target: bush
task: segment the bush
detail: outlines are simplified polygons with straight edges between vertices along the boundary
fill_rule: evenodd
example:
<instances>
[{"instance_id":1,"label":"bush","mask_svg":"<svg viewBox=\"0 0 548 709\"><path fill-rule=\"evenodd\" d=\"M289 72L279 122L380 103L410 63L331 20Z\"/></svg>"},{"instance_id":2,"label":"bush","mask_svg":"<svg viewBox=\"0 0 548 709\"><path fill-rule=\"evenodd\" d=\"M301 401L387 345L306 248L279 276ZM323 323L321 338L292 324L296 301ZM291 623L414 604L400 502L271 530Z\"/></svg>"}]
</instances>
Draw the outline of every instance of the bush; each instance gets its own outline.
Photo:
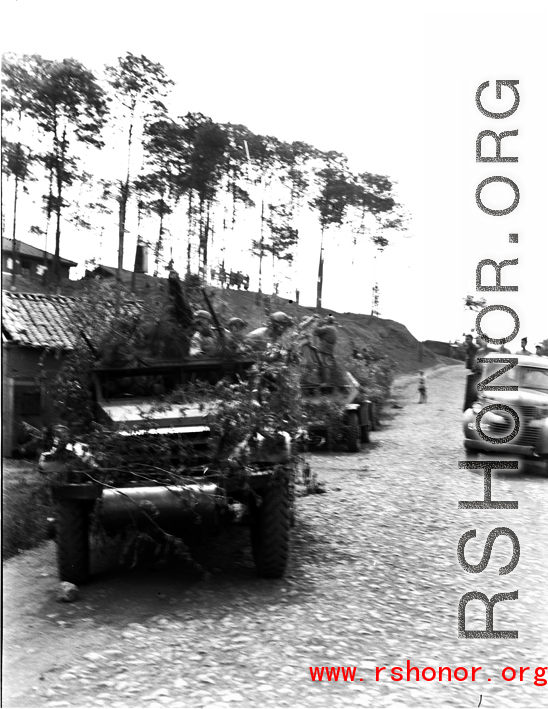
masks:
<instances>
[{"instance_id":1,"label":"bush","mask_svg":"<svg viewBox=\"0 0 548 709\"><path fill-rule=\"evenodd\" d=\"M54 516L54 509L49 488L44 476L28 465L22 466L10 462L11 471L6 464L3 479L3 516L2 521L3 553L5 559L12 557L20 551L32 548L47 538L47 518Z\"/></svg>"}]
</instances>

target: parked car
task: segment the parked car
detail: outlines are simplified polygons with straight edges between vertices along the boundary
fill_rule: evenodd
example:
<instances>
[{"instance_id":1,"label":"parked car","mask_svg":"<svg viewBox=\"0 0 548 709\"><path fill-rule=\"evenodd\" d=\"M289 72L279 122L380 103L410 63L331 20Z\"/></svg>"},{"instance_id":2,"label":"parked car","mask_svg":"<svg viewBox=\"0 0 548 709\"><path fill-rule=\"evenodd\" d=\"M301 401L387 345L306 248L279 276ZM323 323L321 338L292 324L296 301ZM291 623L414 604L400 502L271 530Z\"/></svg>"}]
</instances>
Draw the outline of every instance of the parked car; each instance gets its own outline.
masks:
<instances>
[{"instance_id":1,"label":"parked car","mask_svg":"<svg viewBox=\"0 0 548 709\"><path fill-rule=\"evenodd\" d=\"M492 381L490 386L518 386L516 391L479 391L475 402L463 414L464 447L468 453L481 452L499 455L510 455L533 460L542 463L544 470L548 475L548 358L533 356L515 355L518 361L517 365ZM486 406L499 404L508 406L517 414L519 421L519 433L509 441L501 444L486 441L479 434L476 427L476 417ZM488 437L501 439L512 434L515 428L515 422L510 411L493 409L485 413L481 419L481 429ZM481 381L503 368L504 364L486 361L483 365L483 374ZM500 353L492 353L486 359L501 358Z\"/></svg>"}]
</instances>

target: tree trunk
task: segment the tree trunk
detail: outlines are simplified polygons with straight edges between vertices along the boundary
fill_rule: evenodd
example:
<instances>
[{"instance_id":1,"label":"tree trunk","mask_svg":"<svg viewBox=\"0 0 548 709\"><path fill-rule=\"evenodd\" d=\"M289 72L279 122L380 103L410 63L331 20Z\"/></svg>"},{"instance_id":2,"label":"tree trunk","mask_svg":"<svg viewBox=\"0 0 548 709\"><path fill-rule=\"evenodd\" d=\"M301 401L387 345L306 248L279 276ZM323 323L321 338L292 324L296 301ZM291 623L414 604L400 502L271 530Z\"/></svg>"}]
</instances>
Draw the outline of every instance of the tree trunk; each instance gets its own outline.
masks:
<instances>
[{"instance_id":1,"label":"tree trunk","mask_svg":"<svg viewBox=\"0 0 548 709\"><path fill-rule=\"evenodd\" d=\"M56 209L56 238L54 262L54 281L57 292L60 284L60 246L61 228L60 224L61 220L62 200L62 187L63 183L62 174L62 168L64 161L66 137L66 128L64 129L60 148L57 138L56 163L56 182L57 186Z\"/></svg>"},{"instance_id":2,"label":"tree trunk","mask_svg":"<svg viewBox=\"0 0 548 709\"><path fill-rule=\"evenodd\" d=\"M133 130L133 121L135 104L133 104L128 136L128 145L127 168L125 181L121 185L119 213L118 248L118 260L117 277L119 282L122 283L122 277L124 250L125 230L127 207L130 191L130 164Z\"/></svg>"},{"instance_id":3,"label":"tree trunk","mask_svg":"<svg viewBox=\"0 0 548 709\"><path fill-rule=\"evenodd\" d=\"M125 225L126 219L126 211L129 192L129 180L126 178L126 182L121 185L119 204L118 254L117 274L117 278L120 283L122 282L122 276L124 252Z\"/></svg>"},{"instance_id":4,"label":"tree trunk","mask_svg":"<svg viewBox=\"0 0 548 709\"><path fill-rule=\"evenodd\" d=\"M210 228L210 208L208 203L206 214L206 219L205 230L203 236L202 251L203 267L203 271L204 283L207 279L208 253L209 234Z\"/></svg>"},{"instance_id":5,"label":"tree trunk","mask_svg":"<svg viewBox=\"0 0 548 709\"><path fill-rule=\"evenodd\" d=\"M198 265L199 275L203 281L205 278L205 266L204 257L207 258L206 253L206 247L203 243L207 241L207 232L204 237L205 228L204 223L204 199L201 194L199 197L199 223L198 246Z\"/></svg>"},{"instance_id":6,"label":"tree trunk","mask_svg":"<svg viewBox=\"0 0 548 709\"><path fill-rule=\"evenodd\" d=\"M156 245L155 254L155 267L154 276L157 277L159 276L159 267L160 255L162 247L163 237L163 218L164 220L163 209L160 215L160 220L158 240Z\"/></svg>"},{"instance_id":7,"label":"tree trunk","mask_svg":"<svg viewBox=\"0 0 548 709\"><path fill-rule=\"evenodd\" d=\"M317 289L317 298L316 307L319 312L322 306L323 277L323 269L324 265L323 252L323 245L324 229L322 226L321 235L321 244L319 262L318 272Z\"/></svg>"},{"instance_id":8,"label":"tree trunk","mask_svg":"<svg viewBox=\"0 0 548 709\"><path fill-rule=\"evenodd\" d=\"M259 287L258 285L259 300L261 300L262 292L262 263L264 255L264 205L264 195L261 201L261 224L260 235L259 258Z\"/></svg>"},{"instance_id":9,"label":"tree trunk","mask_svg":"<svg viewBox=\"0 0 548 709\"><path fill-rule=\"evenodd\" d=\"M187 274L191 274L191 255L192 225L193 200L192 199L192 190L189 190L188 205L187 214L188 230L187 253Z\"/></svg>"},{"instance_id":10,"label":"tree trunk","mask_svg":"<svg viewBox=\"0 0 548 709\"><path fill-rule=\"evenodd\" d=\"M49 182L47 203L46 212L46 224L44 248L44 266L43 283L46 289L47 290L50 279L49 276L49 262L47 250L48 239L50 227L53 202L53 185L54 173L53 164L51 164L49 172Z\"/></svg>"},{"instance_id":11,"label":"tree trunk","mask_svg":"<svg viewBox=\"0 0 548 709\"><path fill-rule=\"evenodd\" d=\"M13 262L12 279L11 286L13 291L15 289L16 275L16 255L17 251L16 232L17 203L18 195L18 174L16 170L15 176L14 196L13 217L13 233L12 258ZM20 148L20 144L18 144L18 152ZM17 162L16 164L16 168L17 170Z\"/></svg>"}]
</instances>

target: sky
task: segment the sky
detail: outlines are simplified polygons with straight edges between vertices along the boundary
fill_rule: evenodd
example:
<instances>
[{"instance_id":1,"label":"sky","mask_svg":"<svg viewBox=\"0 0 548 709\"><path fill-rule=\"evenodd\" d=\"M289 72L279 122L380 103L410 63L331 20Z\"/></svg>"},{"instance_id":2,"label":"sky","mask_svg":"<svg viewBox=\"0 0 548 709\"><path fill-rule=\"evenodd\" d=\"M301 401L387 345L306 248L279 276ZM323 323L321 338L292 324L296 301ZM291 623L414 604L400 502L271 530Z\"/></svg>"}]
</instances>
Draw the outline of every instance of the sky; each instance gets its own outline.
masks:
<instances>
[{"instance_id":1,"label":"sky","mask_svg":"<svg viewBox=\"0 0 548 709\"><path fill-rule=\"evenodd\" d=\"M175 115L197 110L220 122L243 123L256 133L270 134L287 141L302 140L324 150L345 152L353 170L386 174L397 183L398 197L412 215L408 236L398 236L382 254L361 243L350 267L347 249L332 235L326 242L324 305L337 311L371 312L371 285L379 281L381 316L402 322L419 339L454 340L474 326L474 316L463 309L463 296L475 291L476 266L481 259L505 260L518 258L518 265L503 268L502 284L519 285L519 292L481 293L488 303L512 307L521 321L518 337L528 336L530 343L548 337L547 292L548 249L546 199L548 192L548 145L546 128L548 71L547 12L543 3L524 0L518 5L507 2L378 2L343 0L336 3L300 2L197 2L159 0L154 3L10 0L4 2L2 50L59 58L73 56L95 70L129 51L161 63L176 84L169 106ZM497 174L508 177L519 186L520 204L510 215L494 216L483 213L474 200L478 183ZM506 131L518 129L518 135L503 140L502 155L518 156L518 163L476 163L476 135L483 130ZM486 109L504 111L512 104L511 89L505 88L499 101L493 96L496 79L519 80L520 105L513 115L502 120L482 116L474 101L479 84L491 81L482 95ZM302 303L314 305L318 245L304 239L299 261ZM483 329L493 337L504 337L514 328L511 316L496 310L483 318ZM503 208L514 198L509 187L493 184L482 191L486 205ZM72 259L77 245L64 245L62 255ZM508 233L519 233L518 244L509 244ZM484 142L484 155L492 155L490 143Z\"/></svg>"}]
</instances>

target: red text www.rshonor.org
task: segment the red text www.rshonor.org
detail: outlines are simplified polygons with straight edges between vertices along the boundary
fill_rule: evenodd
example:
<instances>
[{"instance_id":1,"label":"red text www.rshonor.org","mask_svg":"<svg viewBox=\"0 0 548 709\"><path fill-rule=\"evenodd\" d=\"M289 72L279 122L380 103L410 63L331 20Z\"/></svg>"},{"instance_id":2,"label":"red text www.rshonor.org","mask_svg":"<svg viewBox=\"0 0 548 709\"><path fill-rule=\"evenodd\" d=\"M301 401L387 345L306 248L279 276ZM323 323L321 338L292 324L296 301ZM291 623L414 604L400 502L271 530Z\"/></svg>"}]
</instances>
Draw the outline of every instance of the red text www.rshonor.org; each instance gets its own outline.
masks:
<instances>
[{"instance_id":1,"label":"red text www.rshonor.org","mask_svg":"<svg viewBox=\"0 0 548 709\"><path fill-rule=\"evenodd\" d=\"M395 666L391 668L381 667L375 667L375 681L381 681L385 678L395 682L424 680L428 682L433 681L451 681L455 680L462 682L466 680L475 681L482 678L477 676L483 667L473 667L469 670L464 667L458 667L453 670L449 667L426 667L421 670L417 667L412 666L408 659L405 668ZM504 681L509 682L516 681L520 682L533 680L535 686L545 686L548 680L544 678L548 666L534 667L523 667L515 668L508 666L501 671L501 676ZM356 678L357 667L309 667L312 681L342 681L347 682L364 681L364 678Z\"/></svg>"}]
</instances>

